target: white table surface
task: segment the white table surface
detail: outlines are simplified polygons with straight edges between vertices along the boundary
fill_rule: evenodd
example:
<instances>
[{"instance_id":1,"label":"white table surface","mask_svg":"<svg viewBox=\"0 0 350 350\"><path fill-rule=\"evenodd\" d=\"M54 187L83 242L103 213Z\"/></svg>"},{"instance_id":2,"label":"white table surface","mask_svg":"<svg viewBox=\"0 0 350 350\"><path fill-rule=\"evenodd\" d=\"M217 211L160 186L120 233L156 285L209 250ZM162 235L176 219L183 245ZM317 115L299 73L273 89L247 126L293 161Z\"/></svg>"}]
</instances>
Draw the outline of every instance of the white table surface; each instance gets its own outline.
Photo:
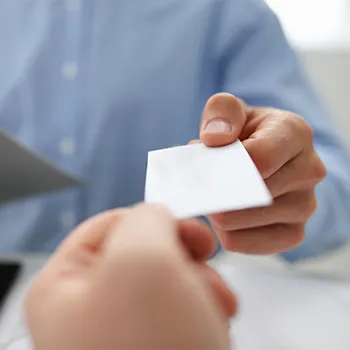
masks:
<instances>
[{"instance_id":1,"label":"white table surface","mask_svg":"<svg viewBox=\"0 0 350 350\"><path fill-rule=\"evenodd\" d=\"M240 305L240 311L237 318L232 323L232 342L236 345L235 350L350 350L350 281L306 274L294 271L285 267L257 266L255 262L241 261L235 264L220 263L218 267L224 277L236 292ZM46 257L22 257L25 266L16 287L10 296L0 319L0 349L15 350L25 350L30 348L21 312L21 301L30 281L45 262Z\"/></svg>"}]
</instances>

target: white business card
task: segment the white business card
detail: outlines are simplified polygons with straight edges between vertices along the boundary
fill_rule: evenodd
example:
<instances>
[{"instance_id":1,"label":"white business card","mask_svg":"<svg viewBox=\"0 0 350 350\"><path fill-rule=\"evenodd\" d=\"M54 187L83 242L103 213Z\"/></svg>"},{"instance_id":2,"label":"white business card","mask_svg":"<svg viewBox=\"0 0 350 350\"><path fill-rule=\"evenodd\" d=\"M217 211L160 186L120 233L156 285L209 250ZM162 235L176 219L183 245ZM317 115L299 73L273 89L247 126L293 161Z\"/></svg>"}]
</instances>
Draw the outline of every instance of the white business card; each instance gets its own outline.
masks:
<instances>
[{"instance_id":1,"label":"white business card","mask_svg":"<svg viewBox=\"0 0 350 350\"><path fill-rule=\"evenodd\" d=\"M230 145L216 148L209 148L202 144L195 144L153 151L149 152L145 188L145 202L163 204L169 208L176 218L180 219L205 215L221 212L231 211L271 205L272 197L254 163L240 141L236 142Z\"/></svg>"}]
</instances>

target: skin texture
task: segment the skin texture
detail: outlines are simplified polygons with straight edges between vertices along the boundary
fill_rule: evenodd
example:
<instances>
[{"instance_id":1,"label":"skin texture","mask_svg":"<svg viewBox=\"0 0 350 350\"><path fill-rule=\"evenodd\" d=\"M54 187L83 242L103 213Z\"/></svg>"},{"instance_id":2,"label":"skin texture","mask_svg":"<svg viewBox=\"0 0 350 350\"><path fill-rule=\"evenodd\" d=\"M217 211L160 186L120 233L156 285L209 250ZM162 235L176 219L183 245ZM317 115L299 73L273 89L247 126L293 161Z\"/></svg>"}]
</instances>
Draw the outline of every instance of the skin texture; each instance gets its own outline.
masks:
<instances>
[{"instance_id":1,"label":"skin texture","mask_svg":"<svg viewBox=\"0 0 350 350\"><path fill-rule=\"evenodd\" d=\"M224 350L229 347L228 334L228 321L236 312L236 300L219 276L205 262L214 249L213 235L203 223L195 220L176 222L167 210L159 206L141 205L134 208L110 211L96 216L84 223L71 233L36 279L26 298L25 307L29 329L36 350L88 350L107 349L122 350L153 349Z\"/></svg>"},{"instance_id":2,"label":"skin texture","mask_svg":"<svg viewBox=\"0 0 350 350\"><path fill-rule=\"evenodd\" d=\"M221 241L223 247L229 251L252 254L266 254L279 253L298 246L302 241L304 237L305 224L316 209L315 187L326 175L326 168L315 151L313 144L313 132L304 119L293 113L270 108L249 108L239 99L229 94L222 93L212 96L208 101L203 111L200 133L200 139L192 142L202 142L208 146L215 147L229 144L239 138L243 143L265 181L274 199L274 204L268 207L215 214L208 218Z\"/></svg>"},{"instance_id":3,"label":"skin texture","mask_svg":"<svg viewBox=\"0 0 350 350\"><path fill-rule=\"evenodd\" d=\"M98 215L84 223L71 233L37 278L26 298L26 312L29 328L36 350L95 350L99 349L132 350L144 349L163 350L223 350L229 348L228 333L228 321L237 311L235 298L215 271L207 266L206 261L214 249L213 236L206 226L195 220L176 222L163 207L142 205L134 208L115 210ZM240 100L229 94L218 94L211 97L204 108L200 130L200 139L191 142L202 142L211 147L227 145L240 138L264 179L274 198L274 203L270 207L222 213L211 215L209 219L224 248L230 251L253 254L267 254L281 252L295 247L303 240L305 224L316 208L315 187L326 175L325 167L314 150L312 130L302 118L292 113L269 108L249 108Z\"/></svg>"}]
</instances>

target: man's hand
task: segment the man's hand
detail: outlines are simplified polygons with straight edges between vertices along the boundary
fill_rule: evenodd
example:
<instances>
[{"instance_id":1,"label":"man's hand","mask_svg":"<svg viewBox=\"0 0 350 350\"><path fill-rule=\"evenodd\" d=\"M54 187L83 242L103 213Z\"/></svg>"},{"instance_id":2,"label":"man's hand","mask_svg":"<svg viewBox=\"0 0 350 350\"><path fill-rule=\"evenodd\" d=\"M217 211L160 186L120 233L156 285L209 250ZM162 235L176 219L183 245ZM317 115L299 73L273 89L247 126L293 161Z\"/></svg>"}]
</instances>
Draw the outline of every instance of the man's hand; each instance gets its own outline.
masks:
<instances>
[{"instance_id":1,"label":"man's hand","mask_svg":"<svg viewBox=\"0 0 350 350\"><path fill-rule=\"evenodd\" d=\"M157 206L142 205L132 209L116 210L98 215L79 226L65 241L37 278L26 299L27 320L35 350L86 350L109 349L123 350L154 349L226 350L228 343L228 320L236 311L235 299L218 275L206 265L205 261L214 248L213 236L206 226L195 220L176 222L165 208Z\"/></svg>"},{"instance_id":2,"label":"man's hand","mask_svg":"<svg viewBox=\"0 0 350 350\"><path fill-rule=\"evenodd\" d=\"M326 175L325 167L315 151L313 144L313 132L303 118L290 112L269 108L249 108L240 100L229 94L217 94L209 99L203 112L200 134L200 142L212 147L227 145L233 142L238 138L242 141L265 181L274 199L274 204L268 207L215 214L209 218L213 227L218 235L224 248L231 251L253 254L265 254L276 253L288 250L300 244L304 236L304 230L306 222L315 211L316 203L314 192L315 187Z\"/></svg>"}]
</instances>

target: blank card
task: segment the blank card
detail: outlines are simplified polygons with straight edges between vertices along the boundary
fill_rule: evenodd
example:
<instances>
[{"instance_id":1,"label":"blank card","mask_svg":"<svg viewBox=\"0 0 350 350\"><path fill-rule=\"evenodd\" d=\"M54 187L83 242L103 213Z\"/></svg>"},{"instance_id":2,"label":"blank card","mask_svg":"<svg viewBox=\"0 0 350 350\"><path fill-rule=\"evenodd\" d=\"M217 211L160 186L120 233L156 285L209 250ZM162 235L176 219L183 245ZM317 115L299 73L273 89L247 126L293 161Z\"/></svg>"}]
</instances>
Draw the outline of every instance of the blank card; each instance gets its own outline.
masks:
<instances>
[{"instance_id":1,"label":"blank card","mask_svg":"<svg viewBox=\"0 0 350 350\"><path fill-rule=\"evenodd\" d=\"M224 147L210 148L202 144L195 144L153 151L149 152L145 188L145 202L163 204L171 210L175 217L180 219L216 213L271 205L272 198L263 180L251 158L239 140L232 144Z\"/></svg>"}]
</instances>

